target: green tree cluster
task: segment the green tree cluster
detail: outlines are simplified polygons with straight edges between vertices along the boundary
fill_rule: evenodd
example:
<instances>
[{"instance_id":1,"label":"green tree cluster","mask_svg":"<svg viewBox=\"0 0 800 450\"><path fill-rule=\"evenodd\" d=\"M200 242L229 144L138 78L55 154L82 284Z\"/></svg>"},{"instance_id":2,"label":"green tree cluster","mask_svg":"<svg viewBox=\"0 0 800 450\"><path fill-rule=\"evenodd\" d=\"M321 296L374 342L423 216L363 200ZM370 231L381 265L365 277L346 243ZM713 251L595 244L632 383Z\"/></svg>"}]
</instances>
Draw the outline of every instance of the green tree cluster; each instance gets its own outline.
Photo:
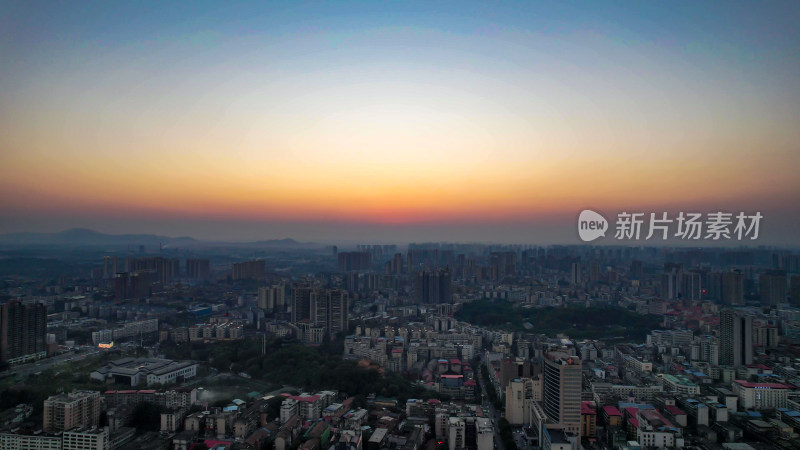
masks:
<instances>
[{"instance_id":1,"label":"green tree cluster","mask_svg":"<svg viewBox=\"0 0 800 450\"><path fill-rule=\"evenodd\" d=\"M521 308L509 302L481 300L464 304L455 316L459 320L487 327L497 327L504 326L513 330L526 330L523 324L528 323L533 326L529 331L551 335L563 333L577 339L607 339L619 337L634 340L643 340L651 330L659 327L660 320L657 316L641 315L627 309L614 306L596 306L586 307L580 306L529 308Z\"/></svg>"},{"instance_id":2,"label":"green tree cluster","mask_svg":"<svg viewBox=\"0 0 800 450\"><path fill-rule=\"evenodd\" d=\"M499 431L501 440L505 446L506 450L517 450L517 446L514 440L513 436L513 432L510 423L504 418L499 419L498 427Z\"/></svg>"},{"instance_id":3,"label":"green tree cluster","mask_svg":"<svg viewBox=\"0 0 800 450\"><path fill-rule=\"evenodd\" d=\"M220 371L244 372L256 379L282 385L289 385L308 390L335 389L353 396L366 396L373 393L379 396L391 397L403 401L409 398L431 398L438 395L412 383L398 374L392 373L383 374L374 369L359 367L355 361L343 360L341 356L343 343L341 339L333 339L318 347L311 347L299 344L286 345L281 339L268 339L265 344L261 338L232 342L167 344L161 348L167 358L203 361Z\"/></svg>"}]
</instances>

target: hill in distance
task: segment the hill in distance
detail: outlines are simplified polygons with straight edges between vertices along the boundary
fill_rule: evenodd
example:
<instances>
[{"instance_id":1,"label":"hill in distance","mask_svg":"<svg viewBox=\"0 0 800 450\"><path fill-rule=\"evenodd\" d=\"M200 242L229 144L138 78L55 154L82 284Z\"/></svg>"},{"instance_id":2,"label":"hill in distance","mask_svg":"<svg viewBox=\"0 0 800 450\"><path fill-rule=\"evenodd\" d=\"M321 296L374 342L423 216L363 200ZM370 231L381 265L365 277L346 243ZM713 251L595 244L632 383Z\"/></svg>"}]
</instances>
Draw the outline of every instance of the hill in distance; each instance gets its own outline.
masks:
<instances>
[{"instance_id":1,"label":"hill in distance","mask_svg":"<svg viewBox=\"0 0 800 450\"><path fill-rule=\"evenodd\" d=\"M300 248L317 247L321 245L310 243L302 243L290 238L271 240L262 240L255 242L237 242L233 243L200 241L190 237L171 237L152 234L107 234L84 228L75 228L55 233L43 233L25 232L4 234L0 235L0 244L19 246L66 246L70 247L97 246L115 246L144 245L149 247L162 245L172 247L191 247L229 245L234 246L247 246L285 248Z\"/></svg>"}]
</instances>

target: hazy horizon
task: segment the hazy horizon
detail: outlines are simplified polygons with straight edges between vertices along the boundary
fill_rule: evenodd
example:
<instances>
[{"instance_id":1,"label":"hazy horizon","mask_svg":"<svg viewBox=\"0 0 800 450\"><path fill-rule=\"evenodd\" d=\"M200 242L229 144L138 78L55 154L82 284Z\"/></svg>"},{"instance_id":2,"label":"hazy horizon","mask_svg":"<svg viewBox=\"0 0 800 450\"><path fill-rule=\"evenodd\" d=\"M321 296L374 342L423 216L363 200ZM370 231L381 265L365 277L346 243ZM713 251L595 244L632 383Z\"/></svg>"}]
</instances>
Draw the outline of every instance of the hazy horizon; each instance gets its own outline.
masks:
<instances>
[{"instance_id":1,"label":"hazy horizon","mask_svg":"<svg viewBox=\"0 0 800 450\"><path fill-rule=\"evenodd\" d=\"M43 227L39 229L30 229L10 231L0 231L0 235L20 233L56 233L77 229L84 229L110 235L142 234L178 238L190 237L199 241L237 244L271 240L292 239L299 242L327 245L354 246L360 244L395 244L403 246L412 243L481 244L492 245L530 245L534 246L573 245L696 248L752 248L764 247L797 249L800 245L767 239L749 240L666 240L617 240L610 237L587 243L581 242L571 221L569 226L552 225L547 228L531 228L525 233L515 234L519 224L488 224L481 228L460 226L449 224L439 224L436 228L405 226L377 228L343 223L334 225L305 223L295 224L271 224L255 223L244 225L236 222L234 230L230 230L232 223L206 223L193 227L196 233L188 233L184 221L174 224L165 223L151 227L113 227L77 225L63 228ZM472 238L477 235L486 238Z\"/></svg>"}]
</instances>

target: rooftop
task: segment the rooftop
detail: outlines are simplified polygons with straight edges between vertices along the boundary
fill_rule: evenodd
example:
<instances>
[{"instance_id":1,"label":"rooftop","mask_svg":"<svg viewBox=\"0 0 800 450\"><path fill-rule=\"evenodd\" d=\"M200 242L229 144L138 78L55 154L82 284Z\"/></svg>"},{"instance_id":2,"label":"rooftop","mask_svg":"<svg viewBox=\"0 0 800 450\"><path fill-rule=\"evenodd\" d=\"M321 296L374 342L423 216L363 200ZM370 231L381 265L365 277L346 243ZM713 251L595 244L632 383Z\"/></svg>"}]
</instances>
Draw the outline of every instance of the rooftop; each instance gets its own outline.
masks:
<instances>
[{"instance_id":1,"label":"rooftop","mask_svg":"<svg viewBox=\"0 0 800 450\"><path fill-rule=\"evenodd\" d=\"M675 376L668 374L662 374L661 376L666 380L672 383L685 386L697 386L697 384L688 379L686 376L680 375Z\"/></svg>"},{"instance_id":2,"label":"rooftop","mask_svg":"<svg viewBox=\"0 0 800 450\"><path fill-rule=\"evenodd\" d=\"M295 396L284 393L280 395L284 396L283 397L295 400L299 402L310 402L312 403L317 401L320 397L319 395L305 396Z\"/></svg>"},{"instance_id":3,"label":"rooftop","mask_svg":"<svg viewBox=\"0 0 800 450\"><path fill-rule=\"evenodd\" d=\"M649 424L655 428L675 428L675 426L661 414L658 410L654 409L639 410L639 415L645 419Z\"/></svg>"},{"instance_id":4,"label":"rooftop","mask_svg":"<svg viewBox=\"0 0 800 450\"><path fill-rule=\"evenodd\" d=\"M563 430L555 429L545 428L545 431L549 437L550 442L556 444L565 444L569 443L569 442Z\"/></svg>"},{"instance_id":5,"label":"rooftop","mask_svg":"<svg viewBox=\"0 0 800 450\"><path fill-rule=\"evenodd\" d=\"M580 364L581 361L579 357L571 355L563 351L549 351L551 352L546 352L546 356L549 360L554 361L562 365L569 365Z\"/></svg>"},{"instance_id":6,"label":"rooftop","mask_svg":"<svg viewBox=\"0 0 800 450\"><path fill-rule=\"evenodd\" d=\"M672 415L686 415L686 413L682 410L676 406L672 405L668 405L663 408Z\"/></svg>"},{"instance_id":7,"label":"rooftop","mask_svg":"<svg viewBox=\"0 0 800 450\"><path fill-rule=\"evenodd\" d=\"M106 365L95 371L104 375L110 373L124 375L134 375L138 373L142 373L158 375L169 373L182 368L191 366L197 364L190 361L175 361L167 359L147 358L130 358L130 357L111 361Z\"/></svg>"},{"instance_id":8,"label":"rooftop","mask_svg":"<svg viewBox=\"0 0 800 450\"><path fill-rule=\"evenodd\" d=\"M734 380L733 382L747 388L766 389L792 389L795 387L787 384L779 383L757 383L751 382L744 380Z\"/></svg>"}]
</instances>

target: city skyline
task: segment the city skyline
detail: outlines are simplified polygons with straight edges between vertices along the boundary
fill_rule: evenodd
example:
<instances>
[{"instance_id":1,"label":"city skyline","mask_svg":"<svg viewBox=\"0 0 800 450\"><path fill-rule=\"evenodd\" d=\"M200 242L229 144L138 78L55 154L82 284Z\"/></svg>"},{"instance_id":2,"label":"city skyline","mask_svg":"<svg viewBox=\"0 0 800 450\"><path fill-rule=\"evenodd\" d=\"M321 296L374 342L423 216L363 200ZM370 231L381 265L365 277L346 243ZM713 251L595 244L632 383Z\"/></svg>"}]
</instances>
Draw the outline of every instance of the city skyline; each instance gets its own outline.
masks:
<instances>
[{"instance_id":1,"label":"city skyline","mask_svg":"<svg viewBox=\"0 0 800 450\"><path fill-rule=\"evenodd\" d=\"M318 242L391 242L436 241L519 243L578 243L574 219L586 207L612 216L618 211L742 211L763 213L762 236L748 245L799 245L794 226L800 218L798 138L800 56L796 54L798 8L791 3L681 3L662 5L538 3L534 5L321 3L307 2L285 6L246 3L136 4L83 3L75 5L28 2L3 6L0 21L0 127L0 233L24 231L54 232L78 226L109 233L153 233L210 240L242 241L285 237Z\"/></svg>"}]
</instances>

